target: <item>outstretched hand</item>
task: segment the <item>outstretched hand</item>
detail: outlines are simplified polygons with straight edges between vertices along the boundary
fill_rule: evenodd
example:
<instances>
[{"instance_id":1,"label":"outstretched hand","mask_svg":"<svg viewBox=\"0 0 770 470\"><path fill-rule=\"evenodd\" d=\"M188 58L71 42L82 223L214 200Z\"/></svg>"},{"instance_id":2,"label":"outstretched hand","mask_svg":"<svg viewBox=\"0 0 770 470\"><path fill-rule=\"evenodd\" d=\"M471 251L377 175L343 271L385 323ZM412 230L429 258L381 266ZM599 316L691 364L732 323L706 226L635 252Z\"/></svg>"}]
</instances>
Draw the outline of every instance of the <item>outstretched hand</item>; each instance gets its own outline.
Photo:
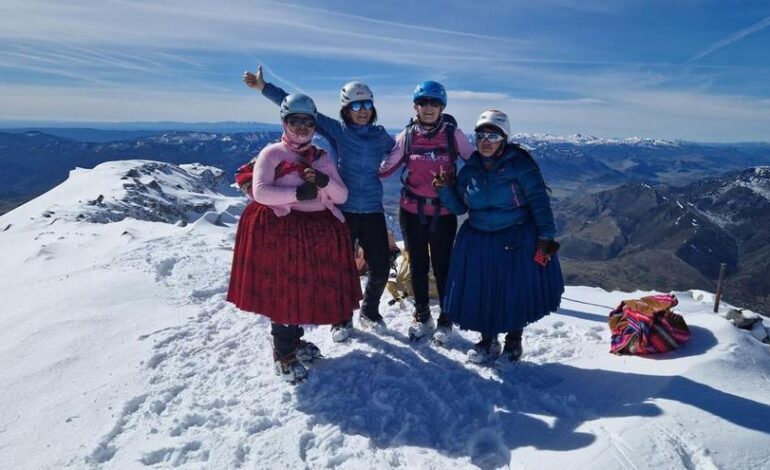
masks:
<instances>
[{"instance_id":1,"label":"outstretched hand","mask_svg":"<svg viewBox=\"0 0 770 470\"><path fill-rule=\"evenodd\" d=\"M246 70L243 75L243 80L245 84L251 88L255 88L261 91L264 87L266 83L263 77L262 66L263 65L259 65L256 71L256 73L252 73Z\"/></svg>"}]
</instances>

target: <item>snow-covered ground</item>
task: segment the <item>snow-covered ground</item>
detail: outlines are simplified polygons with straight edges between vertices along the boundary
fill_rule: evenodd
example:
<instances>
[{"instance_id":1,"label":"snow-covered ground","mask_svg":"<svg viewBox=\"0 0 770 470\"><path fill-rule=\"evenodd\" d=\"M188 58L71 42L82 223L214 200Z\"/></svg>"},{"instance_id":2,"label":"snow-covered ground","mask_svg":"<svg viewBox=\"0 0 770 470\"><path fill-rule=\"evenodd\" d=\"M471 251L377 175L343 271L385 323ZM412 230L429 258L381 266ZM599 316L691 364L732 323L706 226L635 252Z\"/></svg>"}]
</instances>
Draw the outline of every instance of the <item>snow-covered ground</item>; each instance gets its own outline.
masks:
<instances>
[{"instance_id":1,"label":"snow-covered ground","mask_svg":"<svg viewBox=\"0 0 770 470\"><path fill-rule=\"evenodd\" d=\"M456 333L446 349L407 341L410 304L387 306L387 293L381 309L390 329L382 336L358 330L351 342L334 344L326 327L311 329L306 336L320 346L326 357L311 367L309 381L293 387L274 376L266 319L239 311L225 301L235 232L234 217L243 206L243 199L225 193L215 170L134 161L103 164L93 170L77 170L65 184L0 218L0 460L3 468L268 468L401 468L418 469L507 468L744 469L767 468L770 451L770 348L712 311L711 295L701 292L678 292L679 308L694 333L690 342L678 351L652 359L609 355L608 307L648 293L608 292L592 287L569 287L560 311L525 329L523 361L518 366L480 367L465 363L465 352L478 338L471 332ZM164 215L166 222L142 220L137 194L147 194ZM109 218L93 215L110 210Z\"/></svg>"}]
</instances>

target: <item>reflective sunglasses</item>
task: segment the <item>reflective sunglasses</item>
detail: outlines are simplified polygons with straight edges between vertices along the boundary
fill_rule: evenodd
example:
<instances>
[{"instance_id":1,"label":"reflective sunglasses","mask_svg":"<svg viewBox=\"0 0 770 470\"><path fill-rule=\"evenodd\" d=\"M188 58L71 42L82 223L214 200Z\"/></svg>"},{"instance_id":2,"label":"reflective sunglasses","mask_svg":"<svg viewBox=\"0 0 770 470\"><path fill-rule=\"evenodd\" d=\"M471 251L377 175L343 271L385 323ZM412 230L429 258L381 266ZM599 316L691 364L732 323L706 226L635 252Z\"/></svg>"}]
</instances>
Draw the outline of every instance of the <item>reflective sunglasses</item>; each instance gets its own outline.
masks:
<instances>
[{"instance_id":1,"label":"reflective sunglasses","mask_svg":"<svg viewBox=\"0 0 770 470\"><path fill-rule=\"evenodd\" d=\"M430 106L436 107L440 107L443 105L441 101L433 99L422 98L415 101L416 105L421 107Z\"/></svg>"},{"instance_id":2,"label":"reflective sunglasses","mask_svg":"<svg viewBox=\"0 0 770 470\"><path fill-rule=\"evenodd\" d=\"M498 133L492 132L475 132L475 138L478 143L483 140L487 140L492 143L496 143L504 140L506 138Z\"/></svg>"},{"instance_id":3,"label":"reflective sunglasses","mask_svg":"<svg viewBox=\"0 0 770 470\"><path fill-rule=\"evenodd\" d=\"M355 101L349 104L350 111L356 112L361 111L359 110L364 109L367 111L371 111L374 106L372 100L365 100L361 101Z\"/></svg>"},{"instance_id":4,"label":"reflective sunglasses","mask_svg":"<svg viewBox=\"0 0 770 470\"><path fill-rule=\"evenodd\" d=\"M316 125L314 118L305 118L290 116L287 120L288 125L295 128L305 127L306 128L314 128Z\"/></svg>"}]
</instances>

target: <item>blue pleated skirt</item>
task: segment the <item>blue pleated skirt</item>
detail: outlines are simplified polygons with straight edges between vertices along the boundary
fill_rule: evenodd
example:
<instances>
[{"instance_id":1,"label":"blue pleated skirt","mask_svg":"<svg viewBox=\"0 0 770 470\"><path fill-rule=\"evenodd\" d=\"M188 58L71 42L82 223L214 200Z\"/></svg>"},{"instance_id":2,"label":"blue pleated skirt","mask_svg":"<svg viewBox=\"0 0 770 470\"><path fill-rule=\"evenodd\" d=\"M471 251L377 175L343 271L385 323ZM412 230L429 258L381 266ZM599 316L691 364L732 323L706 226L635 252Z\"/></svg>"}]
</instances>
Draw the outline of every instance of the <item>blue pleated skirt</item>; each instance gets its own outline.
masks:
<instances>
[{"instance_id":1,"label":"blue pleated skirt","mask_svg":"<svg viewBox=\"0 0 770 470\"><path fill-rule=\"evenodd\" d=\"M555 254L545 268L534 261L537 232L534 223L521 224L493 232L480 231L474 228L466 221L459 230L452 255L444 300L443 311L460 328L476 331L489 335L518 330L558 309L564 289L564 282L558 258Z\"/></svg>"}]
</instances>

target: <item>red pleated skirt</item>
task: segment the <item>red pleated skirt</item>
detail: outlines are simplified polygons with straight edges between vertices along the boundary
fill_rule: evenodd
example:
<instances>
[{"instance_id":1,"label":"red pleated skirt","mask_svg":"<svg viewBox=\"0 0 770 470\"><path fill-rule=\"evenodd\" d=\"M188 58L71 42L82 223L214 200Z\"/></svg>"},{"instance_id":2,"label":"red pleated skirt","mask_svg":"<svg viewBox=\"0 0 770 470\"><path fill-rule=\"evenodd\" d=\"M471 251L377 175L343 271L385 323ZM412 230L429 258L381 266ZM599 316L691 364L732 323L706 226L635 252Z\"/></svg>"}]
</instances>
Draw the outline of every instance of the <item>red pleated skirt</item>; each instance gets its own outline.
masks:
<instances>
[{"instance_id":1,"label":"red pleated skirt","mask_svg":"<svg viewBox=\"0 0 770 470\"><path fill-rule=\"evenodd\" d=\"M227 299L240 309L264 315L276 322L286 324L333 324L349 320L362 298L359 276L356 271L349 229L329 211L307 212L292 211L287 216L279 217L267 206L252 201L245 209L238 224L231 275Z\"/></svg>"}]
</instances>

